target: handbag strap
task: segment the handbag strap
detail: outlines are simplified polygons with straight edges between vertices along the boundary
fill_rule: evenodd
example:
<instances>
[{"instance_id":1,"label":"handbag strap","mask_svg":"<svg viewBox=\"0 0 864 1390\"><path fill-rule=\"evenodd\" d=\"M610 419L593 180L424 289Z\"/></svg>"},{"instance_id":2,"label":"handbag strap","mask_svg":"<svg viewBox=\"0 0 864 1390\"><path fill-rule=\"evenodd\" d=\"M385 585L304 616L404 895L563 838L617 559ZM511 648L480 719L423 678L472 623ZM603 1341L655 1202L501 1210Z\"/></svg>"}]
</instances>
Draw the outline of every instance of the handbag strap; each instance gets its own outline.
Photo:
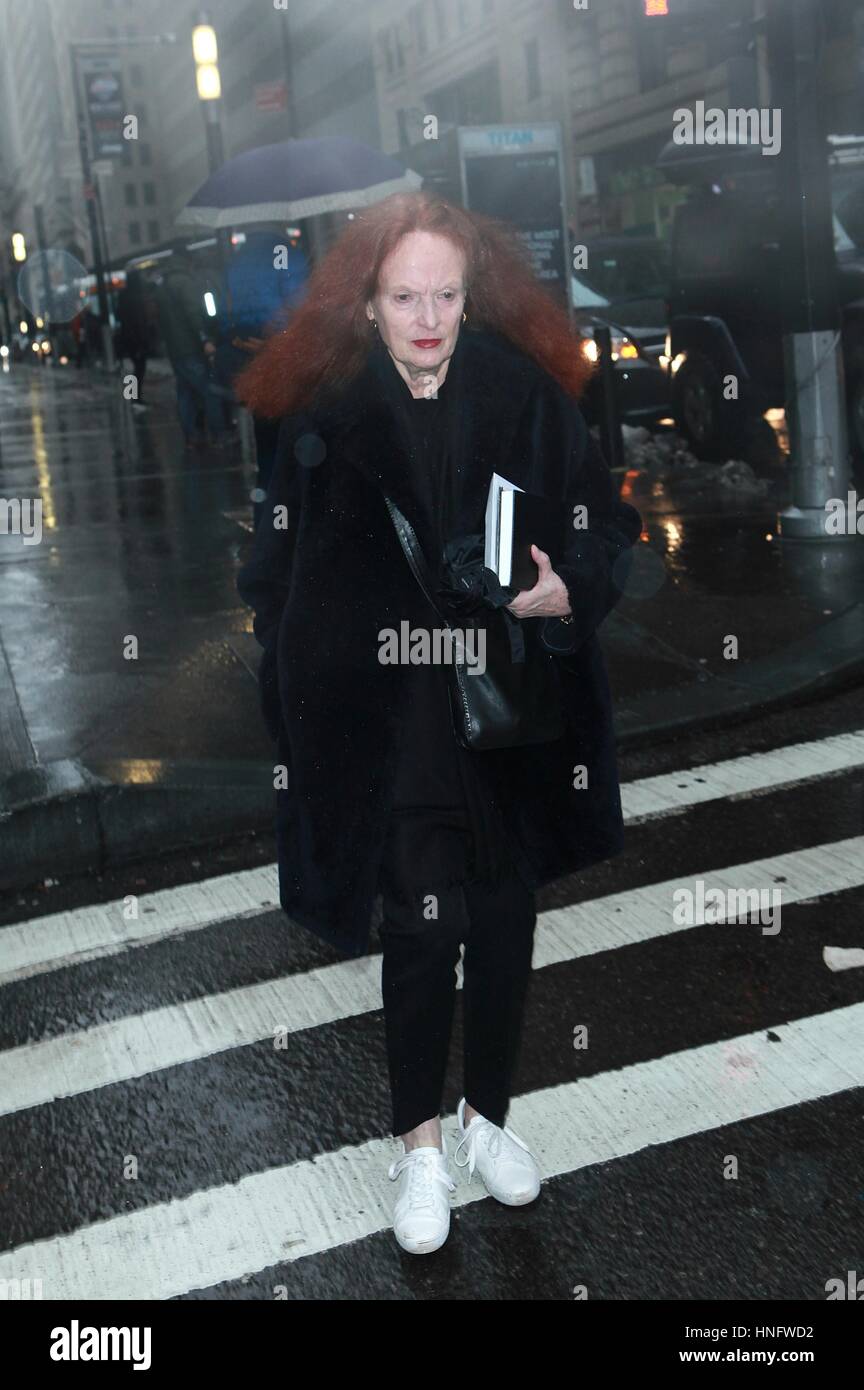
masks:
<instances>
[{"instance_id":1,"label":"handbag strap","mask_svg":"<svg viewBox=\"0 0 864 1390\"><path fill-rule=\"evenodd\" d=\"M432 607L449 628L449 624L432 596L433 581L427 562L412 525L392 500L385 495L384 499L395 528L396 532L413 574Z\"/></svg>"},{"instance_id":2,"label":"handbag strap","mask_svg":"<svg viewBox=\"0 0 864 1390\"><path fill-rule=\"evenodd\" d=\"M433 584L427 561L411 524L392 500L384 494L384 499L411 570L427 599L444 624L449 628L450 624L433 598L431 591ZM525 641L520 620L506 607L499 607L496 611L502 615L510 647L512 663L523 663L526 659Z\"/></svg>"}]
</instances>

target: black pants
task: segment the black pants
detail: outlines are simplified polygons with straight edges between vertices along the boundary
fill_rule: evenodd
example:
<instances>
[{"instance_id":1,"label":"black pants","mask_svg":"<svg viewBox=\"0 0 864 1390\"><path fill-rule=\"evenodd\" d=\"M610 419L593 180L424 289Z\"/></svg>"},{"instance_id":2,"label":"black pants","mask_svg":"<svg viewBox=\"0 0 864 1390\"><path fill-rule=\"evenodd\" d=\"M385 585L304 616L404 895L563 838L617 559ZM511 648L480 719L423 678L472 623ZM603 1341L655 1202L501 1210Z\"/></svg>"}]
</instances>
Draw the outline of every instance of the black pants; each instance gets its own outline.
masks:
<instances>
[{"instance_id":1,"label":"black pants","mask_svg":"<svg viewBox=\"0 0 864 1390\"><path fill-rule=\"evenodd\" d=\"M420 889L417 877L391 868L382 876L382 988L392 1101L392 1133L399 1137L440 1114L455 1000L455 967L463 941L464 1094L469 1105L494 1123L503 1126L509 1103L511 1081L517 1058L525 1000L530 977L536 912L534 894L515 873L508 873L494 889L472 879L430 894L428 883Z\"/></svg>"}]
</instances>

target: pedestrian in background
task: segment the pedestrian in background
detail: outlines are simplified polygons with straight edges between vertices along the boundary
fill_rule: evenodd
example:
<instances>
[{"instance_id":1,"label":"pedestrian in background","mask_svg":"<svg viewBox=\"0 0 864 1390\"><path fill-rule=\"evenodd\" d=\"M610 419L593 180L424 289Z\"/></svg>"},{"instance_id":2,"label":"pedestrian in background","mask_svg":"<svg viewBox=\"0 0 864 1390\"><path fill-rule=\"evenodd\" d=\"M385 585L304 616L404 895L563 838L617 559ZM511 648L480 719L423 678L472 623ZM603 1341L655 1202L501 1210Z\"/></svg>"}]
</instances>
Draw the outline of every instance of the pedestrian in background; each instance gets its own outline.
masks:
<instances>
[{"instance_id":1,"label":"pedestrian in background","mask_svg":"<svg viewBox=\"0 0 864 1390\"><path fill-rule=\"evenodd\" d=\"M161 336L175 377L178 409L187 449L204 443L198 429L199 412L203 412L211 445L217 448L227 447L232 439L226 428L222 397L213 387L208 361L216 352L211 318L207 314L202 290L185 249L177 248L157 286L156 298Z\"/></svg>"},{"instance_id":2,"label":"pedestrian in background","mask_svg":"<svg viewBox=\"0 0 864 1390\"><path fill-rule=\"evenodd\" d=\"M291 311L300 302L305 291L308 274L307 260L302 250L286 243L284 227L266 230L246 230L242 241L232 249L225 265L224 288L217 317L218 337L215 365L217 377L236 405L234 380L261 347L267 334L287 325ZM256 448L257 490L261 499L267 490L275 460L279 424L254 413L252 417ZM263 508L260 499L253 504L254 526L258 524Z\"/></svg>"},{"instance_id":3,"label":"pedestrian in background","mask_svg":"<svg viewBox=\"0 0 864 1390\"><path fill-rule=\"evenodd\" d=\"M117 342L118 357L130 359L136 382L137 395L133 402L134 407L147 409L144 397L144 382L148 357L152 355L156 323L156 311L152 291L141 272L136 270L129 270L126 276L126 283L117 298L117 316L119 323Z\"/></svg>"}]
</instances>

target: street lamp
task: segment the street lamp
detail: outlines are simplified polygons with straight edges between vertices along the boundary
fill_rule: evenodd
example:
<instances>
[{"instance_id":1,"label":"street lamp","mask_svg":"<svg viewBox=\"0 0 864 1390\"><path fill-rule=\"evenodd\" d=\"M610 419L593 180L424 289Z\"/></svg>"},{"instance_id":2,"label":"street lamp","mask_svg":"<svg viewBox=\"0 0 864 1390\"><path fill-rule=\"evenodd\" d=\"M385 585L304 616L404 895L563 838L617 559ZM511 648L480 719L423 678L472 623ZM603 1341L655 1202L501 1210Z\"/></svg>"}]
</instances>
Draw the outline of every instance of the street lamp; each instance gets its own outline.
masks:
<instances>
[{"instance_id":1,"label":"street lamp","mask_svg":"<svg viewBox=\"0 0 864 1390\"><path fill-rule=\"evenodd\" d=\"M218 64L218 45L215 30L207 20L207 16L202 14L200 23L193 29L192 36L193 55L196 66L196 85L205 120L209 169L212 174L224 164L224 145L217 103L221 97L221 82Z\"/></svg>"},{"instance_id":2,"label":"street lamp","mask_svg":"<svg viewBox=\"0 0 864 1390\"><path fill-rule=\"evenodd\" d=\"M199 85L199 94L202 99L214 99L219 96L218 47L215 31L210 23L201 23L195 27L192 34L193 54L198 69Z\"/></svg>"},{"instance_id":3,"label":"street lamp","mask_svg":"<svg viewBox=\"0 0 864 1390\"><path fill-rule=\"evenodd\" d=\"M27 255L25 239L23 234L19 232L14 232L11 239L13 259L17 262L23 262L27 259Z\"/></svg>"},{"instance_id":4,"label":"street lamp","mask_svg":"<svg viewBox=\"0 0 864 1390\"><path fill-rule=\"evenodd\" d=\"M82 98L78 56L82 55L121 50L127 47L157 45L176 42L176 36L171 33L162 34L104 38L71 40L68 45L70 58L73 97L75 108L84 197L88 219L95 274L105 364L110 371L115 366L110 319L110 310L105 280L105 267L103 259L103 236L100 229L97 203L98 187L93 174L86 119ZM107 260L107 245L104 249Z\"/></svg>"}]
</instances>

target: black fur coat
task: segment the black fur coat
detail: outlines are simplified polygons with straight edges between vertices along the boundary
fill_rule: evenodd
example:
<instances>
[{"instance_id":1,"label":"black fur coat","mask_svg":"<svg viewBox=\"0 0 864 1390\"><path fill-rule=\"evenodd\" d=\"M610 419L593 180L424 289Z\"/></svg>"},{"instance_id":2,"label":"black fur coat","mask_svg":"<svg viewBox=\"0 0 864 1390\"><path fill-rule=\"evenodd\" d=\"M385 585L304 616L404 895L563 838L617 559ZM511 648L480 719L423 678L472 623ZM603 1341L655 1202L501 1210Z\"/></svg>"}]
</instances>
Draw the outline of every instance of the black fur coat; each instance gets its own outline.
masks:
<instances>
[{"instance_id":1,"label":"black fur coat","mask_svg":"<svg viewBox=\"0 0 864 1390\"><path fill-rule=\"evenodd\" d=\"M277 457L252 555L238 575L238 592L254 612L254 631L264 650L259 674L263 714L287 772L287 788L275 791L281 905L290 917L352 957L367 950L398 750L404 668L378 661L380 630L423 625L424 601L405 559L384 502L386 491L415 526L419 520L407 481L402 438L377 374L368 365L341 393L282 420ZM567 735L558 742L472 755L485 758L525 877L536 887L621 851L623 831L608 679L595 630L619 598L642 522L637 510L622 501L576 402L532 359L499 334L462 328L457 346L462 394L454 444L462 468L465 503L481 529L488 486L493 470L527 490L560 499L567 512L583 504L587 525L569 531L569 546L557 569L567 587L575 623L544 620L544 639L560 660L568 719Z\"/></svg>"}]
</instances>

